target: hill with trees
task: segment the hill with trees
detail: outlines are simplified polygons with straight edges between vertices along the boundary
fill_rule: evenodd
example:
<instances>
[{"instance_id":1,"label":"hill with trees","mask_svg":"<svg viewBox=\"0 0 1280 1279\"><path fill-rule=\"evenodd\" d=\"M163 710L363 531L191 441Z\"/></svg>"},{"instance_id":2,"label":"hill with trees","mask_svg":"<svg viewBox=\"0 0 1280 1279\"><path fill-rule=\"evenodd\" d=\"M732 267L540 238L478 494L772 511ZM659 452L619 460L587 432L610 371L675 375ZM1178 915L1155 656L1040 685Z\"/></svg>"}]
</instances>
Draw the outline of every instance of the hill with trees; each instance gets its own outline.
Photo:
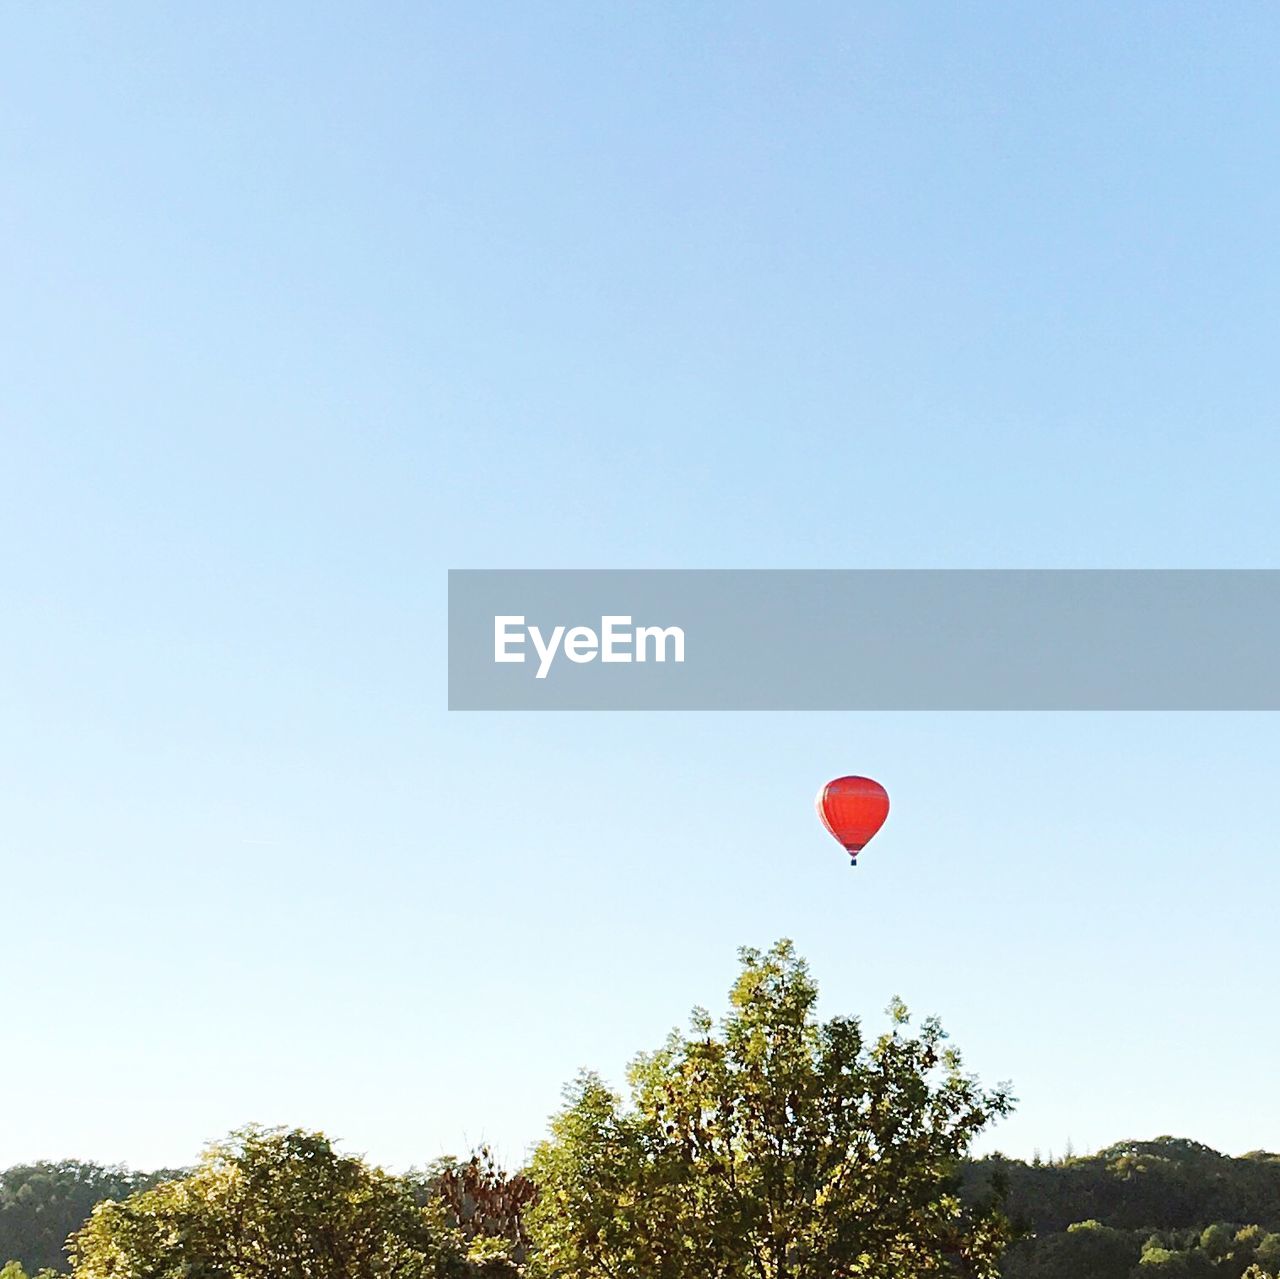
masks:
<instances>
[{"instance_id":1,"label":"hill with trees","mask_svg":"<svg viewBox=\"0 0 1280 1279\"><path fill-rule=\"evenodd\" d=\"M996 1156L969 1164L964 1175L970 1187L984 1186L993 1176L1007 1187L1006 1209L1019 1236L1001 1266L1007 1279L1158 1279L1159 1275L1237 1278L1254 1268L1253 1275L1280 1275L1280 1155L1256 1151L1234 1159L1195 1141L1165 1136L1149 1141L1120 1142L1092 1155L1045 1163L1012 1161Z\"/></svg>"}]
</instances>

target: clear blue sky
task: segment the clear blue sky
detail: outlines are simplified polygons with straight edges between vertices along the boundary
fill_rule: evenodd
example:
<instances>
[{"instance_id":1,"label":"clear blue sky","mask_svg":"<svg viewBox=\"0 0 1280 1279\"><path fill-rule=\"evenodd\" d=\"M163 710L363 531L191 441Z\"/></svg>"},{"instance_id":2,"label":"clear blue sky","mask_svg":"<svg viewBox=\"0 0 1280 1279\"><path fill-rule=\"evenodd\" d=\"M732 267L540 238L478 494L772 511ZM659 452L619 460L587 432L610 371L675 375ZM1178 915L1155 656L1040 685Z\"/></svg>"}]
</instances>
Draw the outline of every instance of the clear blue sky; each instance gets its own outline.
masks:
<instances>
[{"instance_id":1,"label":"clear blue sky","mask_svg":"<svg viewBox=\"0 0 1280 1279\"><path fill-rule=\"evenodd\" d=\"M1174 1131L1235 1151L1279 1144L1274 920L1280 718L1263 716L450 716L445 712L444 577L447 567L1279 566L1277 10L1212 4L96 5L10 5L0 46L3 259L0 403L0 891L6 936L0 1161L77 1155L149 1165L190 1160L201 1143L249 1120L321 1126L394 1166L485 1140L518 1159L582 1064L613 1076L697 1002L720 1007L739 945L793 936L823 983L825 1010L878 1016L892 994L941 1017L984 1078L1012 1078L1022 1106L991 1140L1016 1154ZM817 785L848 770L880 776L895 797L891 822L853 875L811 814Z\"/></svg>"}]
</instances>

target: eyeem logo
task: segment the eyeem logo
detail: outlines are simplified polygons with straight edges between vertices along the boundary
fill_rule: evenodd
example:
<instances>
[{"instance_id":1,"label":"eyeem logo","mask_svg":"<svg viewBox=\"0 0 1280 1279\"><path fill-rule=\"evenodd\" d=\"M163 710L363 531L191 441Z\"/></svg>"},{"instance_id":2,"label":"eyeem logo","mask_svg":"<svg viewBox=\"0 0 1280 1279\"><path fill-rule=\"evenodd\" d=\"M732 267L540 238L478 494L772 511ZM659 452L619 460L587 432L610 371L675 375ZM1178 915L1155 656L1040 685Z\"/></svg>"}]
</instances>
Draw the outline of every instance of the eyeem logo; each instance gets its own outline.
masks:
<instances>
[{"instance_id":1,"label":"eyeem logo","mask_svg":"<svg viewBox=\"0 0 1280 1279\"><path fill-rule=\"evenodd\" d=\"M633 626L630 615L602 615L600 630L585 626L555 626L546 637L538 626L526 625L524 615L497 615L494 619L494 663L525 663L525 643L530 642L538 660L537 679L545 679L560 651L572 662L582 664L598 660L604 663L624 663L654 661L684 663L685 635L681 627Z\"/></svg>"}]
</instances>

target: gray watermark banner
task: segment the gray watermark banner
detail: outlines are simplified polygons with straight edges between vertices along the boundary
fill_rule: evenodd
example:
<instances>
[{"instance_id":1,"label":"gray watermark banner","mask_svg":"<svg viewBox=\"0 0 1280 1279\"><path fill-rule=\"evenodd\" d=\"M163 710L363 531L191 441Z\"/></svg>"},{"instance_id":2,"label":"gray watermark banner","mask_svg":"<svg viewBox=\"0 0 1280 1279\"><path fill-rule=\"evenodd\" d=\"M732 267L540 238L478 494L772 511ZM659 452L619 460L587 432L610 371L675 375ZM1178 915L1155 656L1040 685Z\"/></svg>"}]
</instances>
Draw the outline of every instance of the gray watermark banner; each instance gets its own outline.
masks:
<instances>
[{"instance_id":1,"label":"gray watermark banner","mask_svg":"<svg viewBox=\"0 0 1280 1279\"><path fill-rule=\"evenodd\" d=\"M449 708L455 710L1280 710L1280 570L848 570L687 571L455 570L449 573Z\"/></svg>"}]
</instances>

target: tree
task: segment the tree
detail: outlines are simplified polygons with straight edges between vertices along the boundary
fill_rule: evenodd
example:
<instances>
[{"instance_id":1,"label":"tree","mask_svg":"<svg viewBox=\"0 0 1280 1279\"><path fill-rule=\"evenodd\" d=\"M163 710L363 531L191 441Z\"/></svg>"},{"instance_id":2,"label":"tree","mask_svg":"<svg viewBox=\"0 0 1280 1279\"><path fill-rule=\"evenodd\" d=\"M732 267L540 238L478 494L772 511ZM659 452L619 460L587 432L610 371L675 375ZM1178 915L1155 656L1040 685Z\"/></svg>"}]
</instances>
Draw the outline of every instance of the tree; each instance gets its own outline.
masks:
<instances>
[{"instance_id":1,"label":"tree","mask_svg":"<svg viewBox=\"0 0 1280 1279\"><path fill-rule=\"evenodd\" d=\"M1176 1241L1162 1238L1158 1234L1149 1239L1142 1249L1137 1272L1143 1279L1168 1276L1172 1279L1195 1279L1200 1276L1208 1277L1214 1274L1214 1265L1208 1254L1198 1246L1200 1240L1193 1238L1185 1241L1189 1246L1176 1246Z\"/></svg>"},{"instance_id":2,"label":"tree","mask_svg":"<svg viewBox=\"0 0 1280 1279\"><path fill-rule=\"evenodd\" d=\"M519 1274L530 1244L526 1222L527 1208L536 1197L535 1183L521 1173L509 1174L500 1168L491 1150L485 1145L463 1163L452 1157L439 1160L420 1181L428 1197L442 1201L447 1219L467 1243L468 1258L485 1278Z\"/></svg>"},{"instance_id":3,"label":"tree","mask_svg":"<svg viewBox=\"0 0 1280 1279\"><path fill-rule=\"evenodd\" d=\"M283 1279L441 1279L466 1273L460 1243L444 1223L439 1206L417 1202L411 1184L337 1152L323 1134L291 1130L247 1129L208 1149L195 1172L115 1202L101 1203L72 1242L75 1279Z\"/></svg>"},{"instance_id":4,"label":"tree","mask_svg":"<svg viewBox=\"0 0 1280 1279\"><path fill-rule=\"evenodd\" d=\"M1016 1274L1034 1275L1036 1279L1081 1279L1082 1275L1094 1279L1127 1279L1140 1256L1142 1241L1129 1232L1108 1227L1094 1220L1074 1224L1065 1232L1053 1234L1041 1241L1036 1241L1029 1265L1016 1263L1012 1268L1007 1262L1002 1268L1007 1279Z\"/></svg>"},{"instance_id":5,"label":"tree","mask_svg":"<svg viewBox=\"0 0 1280 1279\"><path fill-rule=\"evenodd\" d=\"M1274 1273L1280 1273L1280 1233L1268 1233L1261 1240L1257 1247L1255 1254L1255 1260L1262 1269Z\"/></svg>"},{"instance_id":6,"label":"tree","mask_svg":"<svg viewBox=\"0 0 1280 1279\"><path fill-rule=\"evenodd\" d=\"M745 948L728 1015L717 1029L707 1012L695 1009L688 1036L674 1032L661 1050L639 1057L631 1067L629 1107L590 1072L578 1077L531 1166L540 1197L530 1213L534 1272L551 1279L896 1279L904 1275L993 1275L1009 1229L994 1200L966 1208L956 1191L956 1168L976 1134L1012 1107L1008 1090L983 1091L963 1070L937 1021L930 1018L912 1035L906 1008L894 1001L891 1029L869 1045L856 1018L816 1019L816 986L790 943L783 940L765 954Z\"/></svg>"},{"instance_id":7,"label":"tree","mask_svg":"<svg viewBox=\"0 0 1280 1279\"><path fill-rule=\"evenodd\" d=\"M1211 1261L1219 1262L1231 1255L1237 1232L1224 1222L1217 1222L1205 1227L1201 1233L1199 1246Z\"/></svg>"},{"instance_id":8,"label":"tree","mask_svg":"<svg viewBox=\"0 0 1280 1279\"><path fill-rule=\"evenodd\" d=\"M0 1270L0 1279L32 1279L22 1265L18 1260L9 1260ZM61 1279L52 1268L43 1268L32 1278L36 1279Z\"/></svg>"}]
</instances>

